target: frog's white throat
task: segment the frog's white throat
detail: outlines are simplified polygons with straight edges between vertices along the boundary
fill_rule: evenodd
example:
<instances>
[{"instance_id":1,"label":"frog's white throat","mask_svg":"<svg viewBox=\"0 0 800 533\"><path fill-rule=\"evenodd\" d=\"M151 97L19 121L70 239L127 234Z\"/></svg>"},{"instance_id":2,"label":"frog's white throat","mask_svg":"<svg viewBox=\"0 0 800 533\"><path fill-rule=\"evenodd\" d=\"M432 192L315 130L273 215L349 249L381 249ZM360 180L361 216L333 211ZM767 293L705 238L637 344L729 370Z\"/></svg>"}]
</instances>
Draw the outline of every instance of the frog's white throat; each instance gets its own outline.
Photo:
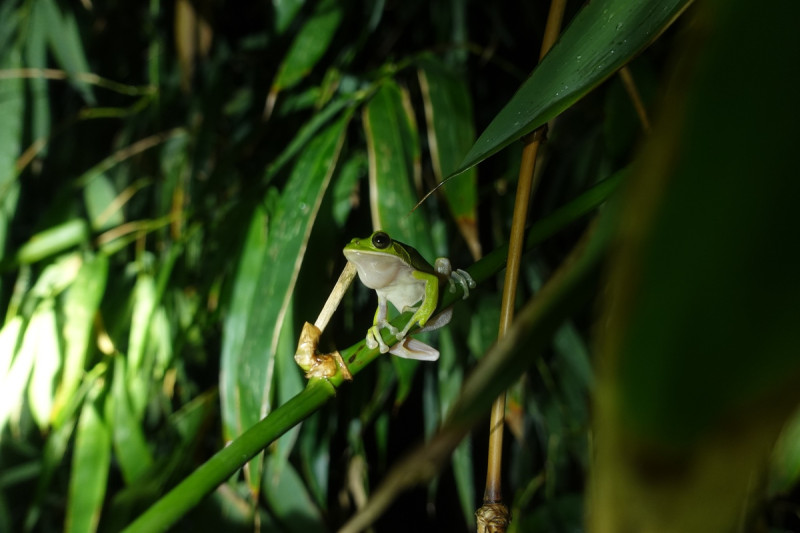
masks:
<instances>
[{"instance_id":1,"label":"frog's white throat","mask_svg":"<svg viewBox=\"0 0 800 533\"><path fill-rule=\"evenodd\" d=\"M356 266L358 273L360 279L364 285L371 289L381 289L397 281L398 275L405 270L410 270L408 266L400 259L391 255L382 253L374 253L352 250L345 250L344 255Z\"/></svg>"}]
</instances>

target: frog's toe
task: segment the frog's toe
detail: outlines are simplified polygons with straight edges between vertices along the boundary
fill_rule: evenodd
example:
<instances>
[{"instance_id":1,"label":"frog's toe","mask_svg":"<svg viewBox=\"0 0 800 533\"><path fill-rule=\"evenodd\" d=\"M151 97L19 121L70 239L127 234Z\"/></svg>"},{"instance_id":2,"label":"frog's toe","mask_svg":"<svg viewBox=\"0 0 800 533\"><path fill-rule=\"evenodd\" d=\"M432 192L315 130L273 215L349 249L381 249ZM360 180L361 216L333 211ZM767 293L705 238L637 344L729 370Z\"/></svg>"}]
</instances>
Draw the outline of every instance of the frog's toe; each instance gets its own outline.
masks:
<instances>
[{"instance_id":1,"label":"frog's toe","mask_svg":"<svg viewBox=\"0 0 800 533\"><path fill-rule=\"evenodd\" d=\"M373 328L368 331L366 338L366 344L367 348L372 349L379 347L380 353L385 353L389 351L390 347L384 342L379 330L377 328Z\"/></svg>"},{"instance_id":2,"label":"frog's toe","mask_svg":"<svg viewBox=\"0 0 800 533\"><path fill-rule=\"evenodd\" d=\"M366 345L369 349L373 349L377 347L378 343L370 333L366 337Z\"/></svg>"},{"instance_id":3,"label":"frog's toe","mask_svg":"<svg viewBox=\"0 0 800 533\"><path fill-rule=\"evenodd\" d=\"M451 273L451 276L449 282L450 292L456 292L456 283L463 291L463 299L466 299L469 295L469 288L476 288L476 283L468 273L460 268Z\"/></svg>"}]
</instances>

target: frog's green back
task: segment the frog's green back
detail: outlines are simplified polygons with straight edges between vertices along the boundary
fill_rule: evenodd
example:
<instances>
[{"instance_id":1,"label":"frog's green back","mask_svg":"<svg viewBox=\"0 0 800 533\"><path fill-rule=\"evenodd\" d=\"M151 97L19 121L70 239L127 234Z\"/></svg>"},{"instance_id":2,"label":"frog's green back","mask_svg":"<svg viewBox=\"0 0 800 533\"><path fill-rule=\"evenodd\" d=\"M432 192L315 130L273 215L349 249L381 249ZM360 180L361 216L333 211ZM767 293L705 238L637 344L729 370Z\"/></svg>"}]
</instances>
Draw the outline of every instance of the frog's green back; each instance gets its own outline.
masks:
<instances>
[{"instance_id":1,"label":"frog's green back","mask_svg":"<svg viewBox=\"0 0 800 533\"><path fill-rule=\"evenodd\" d=\"M415 248L398 240L392 239L398 254L404 256L404 260L415 268L428 273L435 273L435 269Z\"/></svg>"}]
</instances>

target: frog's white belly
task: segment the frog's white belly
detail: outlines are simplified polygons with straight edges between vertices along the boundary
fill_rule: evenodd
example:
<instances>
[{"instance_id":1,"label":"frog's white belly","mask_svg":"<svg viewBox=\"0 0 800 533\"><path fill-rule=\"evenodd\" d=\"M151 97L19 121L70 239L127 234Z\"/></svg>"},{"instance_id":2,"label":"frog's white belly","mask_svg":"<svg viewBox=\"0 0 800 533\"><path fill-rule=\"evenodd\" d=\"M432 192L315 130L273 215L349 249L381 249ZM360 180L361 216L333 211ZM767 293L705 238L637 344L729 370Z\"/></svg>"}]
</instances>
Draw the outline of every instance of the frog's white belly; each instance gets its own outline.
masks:
<instances>
[{"instance_id":1,"label":"frog's white belly","mask_svg":"<svg viewBox=\"0 0 800 533\"><path fill-rule=\"evenodd\" d=\"M409 308L423 299L425 292L425 281L413 277L411 268L398 273L391 285L376 290L379 297L385 297L398 310L402 312L404 309Z\"/></svg>"},{"instance_id":2,"label":"frog's white belly","mask_svg":"<svg viewBox=\"0 0 800 533\"><path fill-rule=\"evenodd\" d=\"M350 250L345 250L345 257L356 265L359 277L364 285L375 290L380 298L385 298L397 309L401 311L405 308L413 306L423 298L425 290L425 282L413 276L414 269L398 258L387 254L373 253Z\"/></svg>"}]
</instances>

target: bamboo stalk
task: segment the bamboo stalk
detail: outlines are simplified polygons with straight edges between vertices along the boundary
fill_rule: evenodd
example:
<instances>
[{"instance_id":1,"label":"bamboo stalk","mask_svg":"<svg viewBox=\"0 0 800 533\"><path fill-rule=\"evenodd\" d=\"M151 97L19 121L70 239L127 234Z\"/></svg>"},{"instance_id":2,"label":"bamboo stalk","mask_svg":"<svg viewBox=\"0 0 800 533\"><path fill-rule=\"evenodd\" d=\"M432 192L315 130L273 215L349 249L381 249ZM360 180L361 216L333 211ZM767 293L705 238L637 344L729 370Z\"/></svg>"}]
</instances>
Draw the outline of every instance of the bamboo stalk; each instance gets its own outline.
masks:
<instances>
[{"instance_id":1,"label":"bamboo stalk","mask_svg":"<svg viewBox=\"0 0 800 533\"><path fill-rule=\"evenodd\" d=\"M546 130L545 125L526 137L522 155L510 237L506 272L505 276L498 339L502 338L510 328L514 317L514 308L524 237L524 231L527 219L529 201L538 184L534 177L535 164L539 146ZM476 511L477 528L479 532L503 532L507 530L510 519L508 508L502 501L502 452L504 428L505 402L505 392L495 400L491 409L486 483L482 507ZM554 0L551 4L540 53L540 61L554 44L559 34L565 8L566 0Z\"/></svg>"}]
</instances>

